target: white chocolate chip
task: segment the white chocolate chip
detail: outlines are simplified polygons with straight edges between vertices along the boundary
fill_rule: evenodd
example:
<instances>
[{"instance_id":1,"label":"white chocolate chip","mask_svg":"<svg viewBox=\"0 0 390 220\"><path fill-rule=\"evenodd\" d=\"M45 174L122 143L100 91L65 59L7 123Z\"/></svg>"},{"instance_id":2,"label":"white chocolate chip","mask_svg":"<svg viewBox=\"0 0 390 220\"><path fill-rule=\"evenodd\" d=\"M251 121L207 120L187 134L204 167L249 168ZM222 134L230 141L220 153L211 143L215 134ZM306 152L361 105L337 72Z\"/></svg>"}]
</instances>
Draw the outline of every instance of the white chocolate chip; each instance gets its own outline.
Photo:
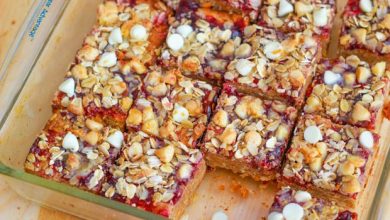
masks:
<instances>
[{"instance_id":1,"label":"white chocolate chip","mask_svg":"<svg viewBox=\"0 0 390 220\"><path fill-rule=\"evenodd\" d=\"M109 136L107 138L107 142L111 144L113 147L117 148L121 148L124 138L123 134L122 132L117 130L118 131L116 131Z\"/></svg>"},{"instance_id":2,"label":"white chocolate chip","mask_svg":"<svg viewBox=\"0 0 390 220\"><path fill-rule=\"evenodd\" d=\"M329 70L326 70L324 74L324 80L325 84L329 85L333 85L338 83L342 78L340 74L335 73Z\"/></svg>"},{"instance_id":3,"label":"white chocolate chip","mask_svg":"<svg viewBox=\"0 0 390 220\"><path fill-rule=\"evenodd\" d=\"M297 191L295 195L294 196L294 200L295 198L296 202L300 203L310 201L312 198L310 193L306 191Z\"/></svg>"},{"instance_id":4,"label":"white chocolate chip","mask_svg":"<svg viewBox=\"0 0 390 220\"><path fill-rule=\"evenodd\" d=\"M117 58L115 52L107 52L103 54L102 54L98 62L98 65L102 67L111 67L117 64Z\"/></svg>"},{"instance_id":5,"label":"white chocolate chip","mask_svg":"<svg viewBox=\"0 0 390 220\"><path fill-rule=\"evenodd\" d=\"M323 8L315 9L313 13L314 25L318 27L322 27L327 25L328 21L328 11L327 9L322 7Z\"/></svg>"},{"instance_id":6,"label":"white chocolate chip","mask_svg":"<svg viewBox=\"0 0 390 220\"><path fill-rule=\"evenodd\" d=\"M284 220L284 217L282 213L277 212L273 211L275 212L272 212L268 215L267 220Z\"/></svg>"},{"instance_id":7,"label":"white chocolate chip","mask_svg":"<svg viewBox=\"0 0 390 220\"><path fill-rule=\"evenodd\" d=\"M176 30L178 34L180 34L183 38L187 38L193 31L193 29L190 25L184 24L185 25L180 25Z\"/></svg>"},{"instance_id":8,"label":"white chocolate chip","mask_svg":"<svg viewBox=\"0 0 390 220\"><path fill-rule=\"evenodd\" d=\"M191 165L187 164L184 164L179 168L178 172L179 178L183 180L183 179L187 179L191 177L192 172L193 168Z\"/></svg>"},{"instance_id":9,"label":"white chocolate chip","mask_svg":"<svg viewBox=\"0 0 390 220\"><path fill-rule=\"evenodd\" d=\"M189 114L188 110L184 107L178 104L175 104L175 107L173 113L173 120L176 122L181 123L183 121L188 120Z\"/></svg>"},{"instance_id":10,"label":"white chocolate chip","mask_svg":"<svg viewBox=\"0 0 390 220\"><path fill-rule=\"evenodd\" d=\"M65 93L68 97L70 97L74 96L75 90L75 82L73 78L69 78L67 79L62 83L61 84L59 87L59 89L60 91Z\"/></svg>"},{"instance_id":11,"label":"white chocolate chip","mask_svg":"<svg viewBox=\"0 0 390 220\"><path fill-rule=\"evenodd\" d=\"M251 73L256 64L248 60L244 59L239 59L236 64L235 67L239 74L243 76L247 76L250 72Z\"/></svg>"},{"instance_id":12,"label":"white chocolate chip","mask_svg":"<svg viewBox=\"0 0 390 220\"><path fill-rule=\"evenodd\" d=\"M372 0L360 0L359 5L360 9L365 12L368 13L372 11L373 9L373 5L371 1Z\"/></svg>"},{"instance_id":13,"label":"white chocolate chip","mask_svg":"<svg viewBox=\"0 0 390 220\"><path fill-rule=\"evenodd\" d=\"M139 41L146 40L147 36L148 36L147 31L145 27L139 24L136 24L131 28L130 33L132 39L135 40Z\"/></svg>"},{"instance_id":14,"label":"white chocolate chip","mask_svg":"<svg viewBox=\"0 0 390 220\"><path fill-rule=\"evenodd\" d=\"M62 147L73 152L77 152L79 149L79 144L78 140L76 136L70 132L68 132L64 137L62 143Z\"/></svg>"},{"instance_id":15,"label":"white chocolate chip","mask_svg":"<svg viewBox=\"0 0 390 220\"><path fill-rule=\"evenodd\" d=\"M299 204L293 203L288 203L283 209L283 216L284 216L286 220L299 220L303 219L304 214L304 210Z\"/></svg>"},{"instance_id":16,"label":"white chocolate chip","mask_svg":"<svg viewBox=\"0 0 390 220\"><path fill-rule=\"evenodd\" d=\"M270 148L271 149L275 148L275 146L277 142L277 141L276 137L272 136L274 137L269 138L266 143L266 148Z\"/></svg>"},{"instance_id":17,"label":"white chocolate chip","mask_svg":"<svg viewBox=\"0 0 390 220\"><path fill-rule=\"evenodd\" d=\"M274 60L279 58L282 54L283 49L282 45L278 42L275 41L271 42L270 42L265 45L263 50L265 55L268 59Z\"/></svg>"},{"instance_id":18,"label":"white chocolate chip","mask_svg":"<svg viewBox=\"0 0 390 220\"><path fill-rule=\"evenodd\" d=\"M314 144L321 140L322 140L323 136L322 138L321 130L316 126L310 126L306 128L304 132L304 137L305 141L309 143Z\"/></svg>"},{"instance_id":19,"label":"white chocolate chip","mask_svg":"<svg viewBox=\"0 0 390 220\"><path fill-rule=\"evenodd\" d=\"M212 217L211 219L214 220L228 220L228 216L222 211L221 210L216 212L215 212Z\"/></svg>"},{"instance_id":20,"label":"white chocolate chip","mask_svg":"<svg viewBox=\"0 0 390 220\"><path fill-rule=\"evenodd\" d=\"M114 28L111 32L109 36L108 41L111 45L116 44L121 44L123 41L121 30L121 29L117 27L118 28Z\"/></svg>"},{"instance_id":21,"label":"white chocolate chip","mask_svg":"<svg viewBox=\"0 0 390 220\"><path fill-rule=\"evenodd\" d=\"M293 5L291 3L286 0L280 0L279 4L278 13L278 17L282 17L294 11Z\"/></svg>"},{"instance_id":22,"label":"white chocolate chip","mask_svg":"<svg viewBox=\"0 0 390 220\"><path fill-rule=\"evenodd\" d=\"M249 3L253 9L258 9L260 7L261 3L261 1L259 0L249 0Z\"/></svg>"},{"instance_id":23,"label":"white chocolate chip","mask_svg":"<svg viewBox=\"0 0 390 220\"><path fill-rule=\"evenodd\" d=\"M368 149L372 149L374 145L374 138L371 132L369 131L366 131L362 132L359 136L359 141L362 146Z\"/></svg>"},{"instance_id":24,"label":"white chocolate chip","mask_svg":"<svg viewBox=\"0 0 390 220\"><path fill-rule=\"evenodd\" d=\"M173 51L177 51L181 49L184 45L184 41L183 37L179 34L172 34L170 35L169 35L166 41L167 44L169 48L173 50Z\"/></svg>"}]
</instances>

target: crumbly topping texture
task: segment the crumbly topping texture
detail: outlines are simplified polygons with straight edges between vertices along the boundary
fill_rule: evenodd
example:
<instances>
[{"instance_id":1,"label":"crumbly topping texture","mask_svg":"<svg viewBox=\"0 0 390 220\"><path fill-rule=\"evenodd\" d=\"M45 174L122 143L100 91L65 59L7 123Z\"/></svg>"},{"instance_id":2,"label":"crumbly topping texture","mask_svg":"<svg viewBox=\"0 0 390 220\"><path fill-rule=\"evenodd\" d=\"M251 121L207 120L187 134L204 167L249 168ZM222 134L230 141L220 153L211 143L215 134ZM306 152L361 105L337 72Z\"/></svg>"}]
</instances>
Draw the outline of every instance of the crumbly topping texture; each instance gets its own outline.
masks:
<instances>
[{"instance_id":1,"label":"crumbly topping texture","mask_svg":"<svg viewBox=\"0 0 390 220\"><path fill-rule=\"evenodd\" d=\"M279 101L270 101L247 95L237 92L235 88L228 84L225 84L222 93L219 98L216 109L207 128L203 147L205 152L221 155L233 160L243 160L248 163L253 165L255 169L264 170L274 170L280 168L283 154L286 149L288 140L297 114L297 110Z\"/></svg>"},{"instance_id":2,"label":"crumbly topping texture","mask_svg":"<svg viewBox=\"0 0 390 220\"><path fill-rule=\"evenodd\" d=\"M214 80L221 81L229 61L230 61L234 52L234 47L238 45L242 40L238 28L237 23L244 23L242 16L227 14L207 8L199 8L194 11L186 12L177 15L178 19L170 24L169 32L160 57L164 66L176 68L178 65L184 75L188 75L205 80Z\"/></svg>"},{"instance_id":3,"label":"crumbly topping texture","mask_svg":"<svg viewBox=\"0 0 390 220\"><path fill-rule=\"evenodd\" d=\"M170 213L168 213L167 207L176 203L182 195L185 186L196 173L198 166L202 160L203 156L200 150L186 147L183 143L179 142L156 139L143 132L130 133L126 138L125 145L121 150L120 155L115 164L110 170L109 177L103 185L103 189L102 193L107 197L124 202L132 206L144 209L168 217Z\"/></svg>"},{"instance_id":4,"label":"crumbly topping texture","mask_svg":"<svg viewBox=\"0 0 390 220\"><path fill-rule=\"evenodd\" d=\"M162 71L161 68L156 68L148 73L143 80L143 87L129 112L126 122L127 127L131 130L141 130L151 135L182 142L188 146L195 147L199 139L206 129L208 119L213 109L218 89L205 82L184 77L179 74L177 70Z\"/></svg>"},{"instance_id":5,"label":"crumbly topping texture","mask_svg":"<svg viewBox=\"0 0 390 220\"><path fill-rule=\"evenodd\" d=\"M295 216L300 217L303 219L316 219L339 220L357 220L357 214L344 209L339 207L333 202L330 203L320 199L312 196L309 192L303 191L297 191L289 187L283 187L276 195L273 203L270 209L268 217L269 220L273 220L286 218ZM295 211L292 215L290 211ZM276 217L281 216L278 218Z\"/></svg>"},{"instance_id":6,"label":"crumbly topping texture","mask_svg":"<svg viewBox=\"0 0 390 220\"><path fill-rule=\"evenodd\" d=\"M390 46L389 42L390 36L390 23L389 2L380 0L349 0L345 9L343 16L343 25L340 40L340 46L347 50L350 49L365 49L380 55L390 54Z\"/></svg>"},{"instance_id":7,"label":"crumbly topping texture","mask_svg":"<svg viewBox=\"0 0 390 220\"><path fill-rule=\"evenodd\" d=\"M244 39L238 48L243 49L244 53L235 56L234 60L227 66L227 71L224 75L225 80L237 84L241 87L258 90L263 96L276 97L294 103L300 103L304 100L301 95L305 92L306 87L314 73L315 67L315 63L320 53L318 39L314 37L310 32L306 32L286 34L270 29L260 27L255 25L252 25L245 28L244 33Z\"/></svg>"},{"instance_id":8,"label":"crumbly topping texture","mask_svg":"<svg viewBox=\"0 0 390 220\"><path fill-rule=\"evenodd\" d=\"M52 115L53 116L36 140L30 150L25 163L25 167L28 171L44 177L52 179L85 189L96 192L100 190L102 182L106 178L106 173L119 153L123 140L123 133L119 130L108 127L99 122L65 113Z\"/></svg>"},{"instance_id":9,"label":"crumbly topping texture","mask_svg":"<svg viewBox=\"0 0 390 220\"><path fill-rule=\"evenodd\" d=\"M324 60L317 66L317 75L313 82L311 94L308 97L304 110L307 113L315 113L331 119L336 123L345 124L347 123L356 126L374 129L376 124L377 116L382 108L388 91L389 81L388 76L390 72L385 62L381 62L371 65L364 61L360 60L357 56L352 55L345 58L343 57L333 60Z\"/></svg>"},{"instance_id":10,"label":"crumbly topping texture","mask_svg":"<svg viewBox=\"0 0 390 220\"><path fill-rule=\"evenodd\" d=\"M147 2L134 5L119 5L112 1L107 1L99 6L98 13L98 24L88 35L85 39L82 47L77 53L75 63L70 68L53 101L53 107L64 109L78 115L96 116L115 121L124 121L128 111L134 99L134 92L140 84L140 75L146 73L147 65L153 64L159 51L160 46L165 38L168 28L168 19L171 12L160 2L149 3Z\"/></svg>"},{"instance_id":11,"label":"crumbly topping texture","mask_svg":"<svg viewBox=\"0 0 390 220\"><path fill-rule=\"evenodd\" d=\"M306 115L300 119L296 128L290 149L287 153L286 160L283 171L283 177L287 180L303 186L313 186L336 193L347 196L353 199L361 192L364 186L367 173L365 169L370 156L374 151L378 144L379 136L376 134L365 129L355 127L348 125L339 125L332 123L329 119L324 119L319 116Z\"/></svg>"},{"instance_id":12,"label":"crumbly topping texture","mask_svg":"<svg viewBox=\"0 0 390 220\"><path fill-rule=\"evenodd\" d=\"M258 19L258 15L262 1L263 0L198 0L200 3L202 7L211 7L216 9L230 11L234 11L240 13L244 13L248 15L251 19L252 20L256 20Z\"/></svg>"},{"instance_id":13,"label":"crumbly topping texture","mask_svg":"<svg viewBox=\"0 0 390 220\"><path fill-rule=\"evenodd\" d=\"M259 25L277 29L283 32L301 32L307 30L313 31L313 33L329 40L330 32L335 14L335 1L333 0L322 1L318 0L306 0L302 1L292 0L264 0L259 18Z\"/></svg>"}]
</instances>

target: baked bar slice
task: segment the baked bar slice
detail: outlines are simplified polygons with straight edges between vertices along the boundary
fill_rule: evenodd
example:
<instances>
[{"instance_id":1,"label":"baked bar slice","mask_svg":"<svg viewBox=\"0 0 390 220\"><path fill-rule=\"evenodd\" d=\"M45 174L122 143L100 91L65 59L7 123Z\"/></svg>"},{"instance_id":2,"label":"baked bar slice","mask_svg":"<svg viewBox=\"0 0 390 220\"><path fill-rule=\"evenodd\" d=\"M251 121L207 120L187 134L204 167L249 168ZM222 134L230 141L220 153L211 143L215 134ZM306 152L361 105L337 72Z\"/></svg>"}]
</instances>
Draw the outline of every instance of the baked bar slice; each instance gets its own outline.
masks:
<instances>
[{"instance_id":1,"label":"baked bar slice","mask_svg":"<svg viewBox=\"0 0 390 220\"><path fill-rule=\"evenodd\" d=\"M329 118L333 121L340 124L349 124L370 129L378 128L382 121L382 108L389 89L389 81L388 76L390 72L385 62L380 62L370 65L353 54L345 58L343 57L331 60L324 60L317 66L317 73L315 78L304 109L306 113L320 114L321 116Z\"/></svg>"},{"instance_id":2,"label":"baked bar slice","mask_svg":"<svg viewBox=\"0 0 390 220\"><path fill-rule=\"evenodd\" d=\"M124 138L122 132L118 130L104 125L100 122L89 119L64 112L58 112L54 114L33 144L26 159L25 166L26 171L48 179L69 184L76 187L94 192L99 192L102 183L106 176L108 170L118 155Z\"/></svg>"},{"instance_id":3,"label":"baked bar slice","mask_svg":"<svg viewBox=\"0 0 390 220\"><path fill-rule=\"evenodd\" d=\"M257 21L259 12L262 1L260 0L198 0L202 7L208 7L229 12L233 12L241 14L245 14L249 16L250 17L252 21Z\"/></svg>"},{"instance_id":4,"label":"baked bar slice","mask_svg":"<svg viewBox=\"0 0 390 220\"><path fill-rule=\"evenodd\" d=\"M311 30L315 34L325 41L329 41L332 25L335 15L335 0L329 0L324 1L316 0L307 0L303 1L291 0L264 0L261 9L259 20L259 25L273 28L285 33L296 32L301 32L307 30Z\"/></svg>"},{"instance_id":5,"label":"baked bar slice","mask_svg":"<svg viewBox=\"0 0 390 220\"><path fill-rule=\"evenodd\" d=\"M363 128L359 128L348 125L340 125L332 122L319 116L305 115L299 121L295 131L291 146L287 153L282 175L282 181L284 185L288 185L311 192L314 196L326 199L330 201L337 201L341 206L354 208L359 201L360 196L365 187L368 174L371 168L372 157L375 153L378 146L379 139L379 135Z\"/></svg>"},{"instance_id":6,"label":"baked bar slice","mask_svg":"<svg viewBox=\"0 0 390 220\"><path fill-rule=\"evenodd\" d=\"M234 45L241 41L241 31L248 21L244 19L241 15L226 13L228 12L218 11L208 8L201 8L192 1L189 6L183 6L176 16L177 19L171 24L166 41L162 50L161 63L165 68L175 68L179 67L183 74L190 77L203 80L215 84L220 84L223 79L223 75L229 62L234 54Z\"/></svg>"},{"instance_id":7,"label":"baked bar slice","mask_svg":"<svg viewBox=\"0 0 390 220\"><path fill-rule=\"evenodd\" d=\"M340 207L335 204L335 201L327 202L319 198L313 197L309 192L305 191L295 190L289 187L283 187L276 195L273 203L270 209L267 219L270 220L295 219L316 219L339 220L357 220L358 217L356 213L350 211Z\"/></svg>"},{"instance_id":8,"label":"baked bar slice","mask_svg":"<svg viewBox=\"0 0 390 220\"><path fill-rule=\"evenodd\" d=\"M297 114L296 109L280 101L271 101L240 93L232 86L228 84L224 84L223 91L219 98L215 112L208 126L204 141L202 148L209 166L229 169L244 176L249 176L258 181L267 181L275 179L276 174L281 170L282 160Z\"/></svg>"},{"instance_id":9,"label":"baked bar slice","mask_svg":"<svg viewBox=\"0 0 390 220\"><path fill-rule=\"evenodd\" d=\"M98 23L84 40L83 46L77 53L75 61L70 67L65 79L59 88L53 101L53 110L64 109L78 115L85 115L92 118L98 118L113 126L122 128L126 119L128 110L135 97L134 93L140 82L140 74L146 73L147 66L154 63L160 47L164 41L168 30L168 20L170 12L163 3L156 1L123 1L119 4L113 1L107 1L99 5L98 16Z\"/></svg>"},{"instance_id":10,"label":"baked bar slice","mask_svg":"<svg viewBox=\"0 0 390 220\"><path fill-rule=\"evenodd\" d=\"M163 140L152 137L143 132L129 133L125 141L125 146L121 151L120 156L116 161L116 165L111 168L111 176L103 185L103 189L102 193L107 197L147 211L155 213L171 219L178 219L183 214L184 210L193 198L196 189L202 180L206 170L206 166L202 154L199 149L191 149L186 147L183 143L179 142Z\"/></svg>"},{"instance_id":11,"label":"baked bar slice","mask_svg":"<svg viewBox=\"0 0 390 220\"><path fill-rule=\"evenodd\" d=\"M131 108L126 123L129 130L137 131L140 130L152 135L174 141L180 141L190 147L196 147L196 145L206 129L207 123L215 104L216 99L219 89L203 81L191 79L180 75L179 70L166 70L156 67L147 74L143 80L143 84L142 91L140 91L138 97Z\"/></svg>"},{"instance_id":12,"label":"baked bar slice","mask_svg":"<svg viewBox=\"0 0 390 220\"><path fill-rule=\"evenodd\" d=\"M240 53L235 55L234 60L230 62L224 75L225 80L233 84L240 90L249 94L258 94L264 97L274 99L278 99L292 104L299 105L303 103L305 91L310 83L316 67L317 58L320 54L320 47L318 39L308 32L286 34L270 29L260 27L255 25L245 27L243 40L237 48Z\"/></svg>"},{"instance_id":13,"label":"baked bar slice","mask_svg":"<svg viewBox=\"0 0 390 220\"><path fill-rule=\"evenodd\" d=\"M343 25L340 38L340 49L342 54L346 55L355 54L369 62L386 60L384 61L389 61L390 47L388 43L390 36L390 22L389 3L388 1L374 0L349 0L345 8L343 15Z\"/></svg>"}]
</instances>

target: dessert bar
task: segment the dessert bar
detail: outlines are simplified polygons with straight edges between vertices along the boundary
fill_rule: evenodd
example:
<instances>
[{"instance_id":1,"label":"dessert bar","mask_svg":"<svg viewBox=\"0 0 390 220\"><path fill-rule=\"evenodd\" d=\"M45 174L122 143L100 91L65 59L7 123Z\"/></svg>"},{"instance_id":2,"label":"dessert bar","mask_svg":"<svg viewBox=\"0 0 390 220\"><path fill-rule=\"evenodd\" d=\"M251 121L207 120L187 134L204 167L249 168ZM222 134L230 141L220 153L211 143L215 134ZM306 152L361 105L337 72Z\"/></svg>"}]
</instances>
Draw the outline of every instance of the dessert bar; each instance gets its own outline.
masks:
<instances>
[{"instance_id":1,"label":"dessert bar","mask_svg":"<svg viewBox=\"0 0 390 220\"><path fill-rule=\"evenodd\" d=\"M297 115L297 109L279 101L271 101L240 93L232 86L228 84L224 84L224 88L218 100L216 109L208 126L204 141L203 149L208 165L214 167L220 167L229 169L244 176L249 176L256 180L265 181L273 180L281 167L282 159L284 153Z\"/></svg>"},{"instance_id":2,"label":"dessert bar","mask_svg":"<svg viewBox=\"0 0 390 220\"><path fill-rule=\"evenodd\" d=\"M156 67L147 74L143 80L143 87L133 105L129 111L129 115L126 121L127 129L135 131L141 130L149 134L170 140L180 141L190 147L195 147L199 139L203 134L206 129L207 123L213 109L219 89L203 81L195 80L181 76L177 69L164 71L160 68Z\"/></svg>"},{"instance_id":3,"label":"dessert bar","mask_svg":"<svg viewBox=\"0 0 390 220\"><path fill-rule=\"evenodd\" d=\"M294 133L291 146L287 153L282 175L282 181L284 185L288 185L309 191L316 197L324 198L330 201L337 201L339 205L355 208L362 192L365 187L367 177L371 167L372 158L375 153L378 146L379 139L378 135L368 130L347 125L339 125L332 122L319 116L305 115L299 121Z\"/></svg>"},{"instance_id":4,"label":"dessert bar","mask_svg":"<svg viewBox=\"0 0 390 220\"><path fill-rule=\"evenodd\" d=\"M335 0L329 0L324 1L316 0L307 0L303 1L291 0L264 0L262 4L259 20L259 25L279 30L285 33L294 32L301 32L307 30L311 30L315 34L325 41L329 41L332 26L335 15Z\"/></svg>"},{"instance_id":5,"label":"dessert bar","mask_svg":"<svg viewBox=\"0 0 390 220\"><path fill-rule=\"evenodd\" d=\"M100 122L85 118L81 116L76 116L71 113L63 112L57 112L51 118L32 146L26 160L25 165L26 171L48 179L66 183L79 188L95 192L98 192L101 188L101 182L106 178L106 173L119 153L124 138L122 131L105 126Z\"/></svg>"},{"instance_id":6,"label":"dessert bar","mask_svg":"<svg viewBox=\"0 0 390 220\"><path fill-rule=\"evenodd\" d=\"M229 12L234 11L235 13L244 14L248 15L251 19L253 21L257 21L259 12L262 1L260 0L197 0L201 5L203 7L209 7Z\"/></svg>"},{"instance_id":7,"label":"dessert bar","mask_svg":"<svg viewBox=\"0 0 390 220\"><path fill-rule=\"evenodd\" d=\"M199 149L195 149L187 148L183 143L158 139L152 137L143 132L137 132L126 135L125 146L121 150L120 157L116 160L116 164L110 170L110 174L103 186L102 194L109 198L126 203L126 204L167 217L171 219L178 219L183 214L184 210L193 197L196 189L205 174L206 166L202 154Z\"/></svg>"},{"instance_id":8,"label":"dessert bar","mask_svg":"<svg viewBox=\"0 0 390 220\"><path fill-rule=\"evenodd\" d=\"M176 15L176 20L170 24L169 32L165 43L162 50L161 61L162 65L167 68L180 68L184 75L207 81L214 84L220 84L223 79L223 74L226 70L226 66L231 59L234 53L234 48L241 40L239 31L245 27L247 20L240 15L234 14L230 14L226 12L213 10L209 8L201 8L198 6L191 6L195 9L186 9L187 6L183 6Z\"/></svg>"},{"instance_id":9,"label":"dessert bar","mask_svg":"<svg viewBox=\"0 0 390 220\"><path fill-rule=\"evenodd\" d=\"M389 61L390 47L389 43L390 31L390 23L389 2L380 0L348 0L348 1L343 14L343 24L340 39L340 50L343 55L355 54L369 62L376 61L383 61L381 60Z\"/></svg>"},{"instance_id":10,"label":"dessert bar","mask_svg":"<svg viewBox=\"0 0 390 220\"><path fill-rule=\"evenodd\" d=\"M313 197L309 192L305 191L295 190L289 187L283 187L276 195L273 203L270 209L267 219L270 220L297 219L315 219L338 220L357 220L358 217L356 213L350 211L342 208L336 205L335 202L327 202L319 198Z\"/></svg>"},{"instance_id":11,"label":"dessert bar","mask_svg":"<svg viewBox=\"0 0 390 220\"><path fill-rule=\"evenodd\" d=\"M98 23L85 39L82 47L77 53L75 61L71 66L53 101L53 110L64 109L78 115L85 115L92 118L100 118L115 127L123 127L127 116L127 112L134 99L134 92L137 88L140 80L138 74L146 73L147 65L153 64L159 51L158 49L165 39L168 29L168 20L170 12L163 3L156 1L136 1L136 3L123 3L119 5L112 1L107 1L99 6L98 15Z\"/></svg>"},{"instance_id":12,"label":"dessert bar","mask_svg":"<svg viewBox=\"0 0 390 220\"><path fill-rule=\"evenodd\" d=\"M246 26L244 30L243 40L237 48L240 53L236 53L233 61L228 64L227 71L224 75L225 80L234 84L239 89L249 94L253 93L262 95L263 97L282 100L292 104L298 105L302 104L307 86L310 85L311 79L314 73L317 59L321 54L321 49L318 38L314 37L309 31L296 33L286 34L270 29L260 27L256 25Z\"/></svg>"},{"instance_id":13,"label":"dessert bar","mask_svg":"<svg viewBox=\"0 0 390 220\"><path fill-rule=\"evenodd\" d=\"M319 114L324 117L330 118L333 121L340 124L349 124L374 130L379 127L382 121L382 108L384 104L385 98L388 94L389 81L388 76L390 72L385 62L380 62L370 65L353 54L345 58L341 57L337 59L329 60L324 60L318 65L315 78L312 87L308 93L308 98L304 110L307 113Z\"/></svg>"}]
</instances>

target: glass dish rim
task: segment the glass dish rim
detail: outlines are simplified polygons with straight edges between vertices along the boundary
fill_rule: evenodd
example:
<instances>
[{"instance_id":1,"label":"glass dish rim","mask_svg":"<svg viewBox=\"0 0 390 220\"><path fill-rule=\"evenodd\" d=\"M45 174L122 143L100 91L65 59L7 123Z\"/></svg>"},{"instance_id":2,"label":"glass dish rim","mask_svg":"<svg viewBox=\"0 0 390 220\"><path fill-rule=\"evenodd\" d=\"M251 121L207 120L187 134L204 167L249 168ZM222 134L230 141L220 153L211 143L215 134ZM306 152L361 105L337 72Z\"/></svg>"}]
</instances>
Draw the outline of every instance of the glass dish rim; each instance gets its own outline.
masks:
<instances>
[{"instance_id":1,"label":"glass dish rim","mask_svg":"<svg viewBox=\"0 0 390 220\"><path fill-rule=\"evenodd\" d=\"M99 195L73 187L64 183L57 182L40 177L26 172L22 170L11 168L0 161L0 174L14 179L41 187L89 202L109 208L136 217L150 219L167 219L159 215L130 206L130 205L106 198L103 196ZM8 117L10 112L16 103L20 94L26 83L30 77L31 73L40 57L43 50L51 38L53 33L61 19L69 4L70 0L64 0L64 4L50 32L45 38L44 42L31 66L27 72L25 79L21 82L21 86L13 98L11 103L6 107L6 111L3 117L0 121L0 130L1 130ZM35 8L33 3L28 14L23 21L23 25L19 28L17 36L12 44L12 48L8 50L4 60L1 64L0 68L0 82L7 73L7 69L13 59L21 44L19 37L25 34L29 26L24 24L29 23L37 14L46 1L44 1ZM381 206L379 204L390 172L386 172L386 170L390 170L390 151L388 151L382 170L372 203L369 208L368 219L378 219ZM27 29L23 29L24 26Z\"/></svg>"}]
</instances>

